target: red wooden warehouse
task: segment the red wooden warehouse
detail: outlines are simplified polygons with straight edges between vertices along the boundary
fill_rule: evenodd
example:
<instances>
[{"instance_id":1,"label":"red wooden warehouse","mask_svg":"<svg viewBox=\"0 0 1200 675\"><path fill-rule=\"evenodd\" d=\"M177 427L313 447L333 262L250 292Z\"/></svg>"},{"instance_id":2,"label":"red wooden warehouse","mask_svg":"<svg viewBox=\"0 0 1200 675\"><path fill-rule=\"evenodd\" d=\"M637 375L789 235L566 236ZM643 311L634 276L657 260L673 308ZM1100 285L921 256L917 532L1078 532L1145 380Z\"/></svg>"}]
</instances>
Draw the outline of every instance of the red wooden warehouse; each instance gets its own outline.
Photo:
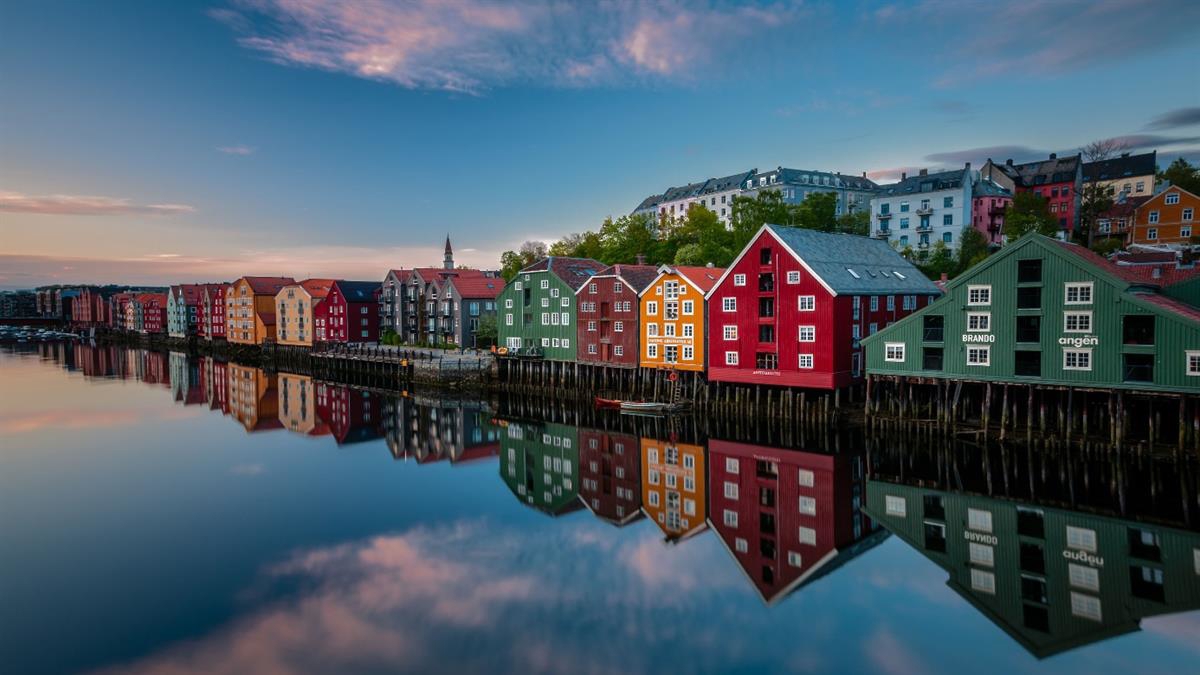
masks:
<instances>
[{"instance_id":1,"label":"red wooden warehouse","mask_svg":"<svg viewBox=\"0 0 1200 675\"><path fill-rule=\"evenodd\" d=\"M620 528L643 517L641 496L640 471L641 466L640 441L635 436L581 428L579 432L580 452L580 498L586 507L597 517Z\"/></svg>"},{"instance_id":2,"label":"red wooden warehouse","mask_svg":"<svg viewBox=\"0 0 1200 675\"><path fill-rule=\"evenodd\" d=\"M617 264L602 270L576 291L578 317L576 322L577 328L578 361L587 364L635 368L639 361L639 294L657 277L657 267L650 265L625 265Z\"/></svg>"},{"instance_id":3,"label":"red wooden warehouse","mask_svg":"<svg viewBox=\"0 0 1200 675\"><path fill-rule=\"evenodd\" d=\"M821 454L716 440L709 444L709 524L768 605L829 572L886 538L886 531L878 529L858 508L865 502L864 453Z\"/></svg>"},{"instance_id":4,"label":"red wooden warehouse","mask_svg":"<svg viewBox=\"0 0 1200 675\"><path fill-rule=\"evenodd\" d=\"M348 343L378 342L379 338L379 307L378 302L381 292L381 283L377 281L358 281L336 280L325 299L314 310L315 335L318 341Z\"/></svg>"},{"instance_id":5,"label":"red wooden warehouse","mask_svg":"<svg viewBox=\"0 0 1200 675\"><path fill-rule=\"evenodd\" d=\"M852 235L825 232L766 224L752 239L707 295L708 347L707 351L709 380L836 390L859 382L863 375L863 356L858 340L914 312L940 294L939 289L884 241Z\"/></svg>"}]
</instances>

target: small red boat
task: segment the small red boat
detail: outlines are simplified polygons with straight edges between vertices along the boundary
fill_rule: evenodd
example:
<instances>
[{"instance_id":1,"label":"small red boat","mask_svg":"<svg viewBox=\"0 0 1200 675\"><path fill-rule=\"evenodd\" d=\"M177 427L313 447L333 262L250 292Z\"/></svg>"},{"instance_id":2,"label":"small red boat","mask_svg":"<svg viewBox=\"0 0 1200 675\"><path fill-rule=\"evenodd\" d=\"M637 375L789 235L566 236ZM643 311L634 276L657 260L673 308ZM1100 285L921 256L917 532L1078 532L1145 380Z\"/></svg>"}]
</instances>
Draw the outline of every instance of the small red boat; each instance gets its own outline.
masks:
<instances>
[{"instance_id":1,"label":"small red boat","mask_svg":"<svg viewBox=\"0 0 1200 675\"><path fill-rule=\"evenodd\" d=\"M603 409L620 409L623 402L622 400L605 398L597 396L594 400L596 408Z\"/></svg>"}]
</instances>

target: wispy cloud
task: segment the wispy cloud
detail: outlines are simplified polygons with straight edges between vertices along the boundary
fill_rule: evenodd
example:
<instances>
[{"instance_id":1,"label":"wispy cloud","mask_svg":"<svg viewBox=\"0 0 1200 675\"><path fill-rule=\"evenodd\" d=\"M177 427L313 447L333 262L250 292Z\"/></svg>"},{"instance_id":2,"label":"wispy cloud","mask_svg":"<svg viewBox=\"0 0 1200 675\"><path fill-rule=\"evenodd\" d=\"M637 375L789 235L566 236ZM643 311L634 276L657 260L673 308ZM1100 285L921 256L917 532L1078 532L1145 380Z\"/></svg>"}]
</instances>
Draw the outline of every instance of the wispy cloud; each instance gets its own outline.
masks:
<instances>
[{"instance_id":1,"label":"wispy cloud","mask_svg":"<svg viewBox=\"0 0 1200 675\"><path fill-rule=\"evenodd\" d=\"M799 14L798 3L783 2L746 6L704 6L691 2L656 4L620 0L595 6L539 0L514 2L417 0L406 2L328 2L313 0L234 0L234 6L210 13L237 31L241 44L283 64L316 68L394 83L407 88L477 93L496 86L525 83L541 86L573 86L627 81L631 77L686 79L761 32L787 24Z\"/></svg>"},{"instance_id":2,"label":"wispy cloud","mask_svg":"<svg viewBox=\"0 0 1200 675\"><path fill-rule=\"evenodd\" d=\"M1170 129L1187 126L1200 125L1200 107L1185 107L1166 112L1158 116L1147 125L1146 129L1157 130L1161 130Z\"/></svg>"},{"instance_id":3,"label":"wispy cloud","mask_svg":"<svg viewBox=\"0 0 1200 675\"><path fill-rule=\"evenodd\" d=\"M247 156L253 154L257 151L257 148L245 145L232 145L230 146L222 146L215 148L220 152L225 154L243 156Z\"/></svg>"},{"instance_id":4,"label":"wispy cloud","mask_svg":"<svg viewBox=\"0 0 1200 675\"><path fill-rule=\"evenodd\" d=\"M1200 142L1200 136L1184 137L1165 136L1150 134L1127 134L1110 139L1129 150L1146 150L1162 148L1179 145L1190 145Z\"/></svg>"},{"instance_id":5,"label":"wispy cloud","mask_svg":"<svg viewBox=\"0 0 1200 675\"><path fill-rule=\"evenodd\" d=\"M1010 158L1020 162L1046 156L1049 152L1020 145L996 145L933 153L925 156L926 161L942 165L960 165L966 162L971 162L977 167L989 158L1001 163Z\"/></svg>"},{"instance_id":6,"label":"wispy cloud","mask_svg":"<svg viewBox=\"0 0 1200 675\"><path fill-rule=\"evenodd\" d=\"M108 216L121 215L176 215L190 213L196 210L191 206L180 204L136 204L127 199L102 196L68 195L63 194L41 195L30 195L9 191L0 191L0 212L52 215Z\"/></svg>"},{"instance_id":7,"label":"wispy cloud","mask_svg":"<svg viewBox=\"0 0 1200 675\"><path fill-rule=\"evenodd\" d=\"M890 630L886 627L880 627L863 642L863 650L879 672L886 673L890 675L918 675L925 673L933 672L929 664L923 662L917 654L905 644Z\"/></svg>"}]
</instances>

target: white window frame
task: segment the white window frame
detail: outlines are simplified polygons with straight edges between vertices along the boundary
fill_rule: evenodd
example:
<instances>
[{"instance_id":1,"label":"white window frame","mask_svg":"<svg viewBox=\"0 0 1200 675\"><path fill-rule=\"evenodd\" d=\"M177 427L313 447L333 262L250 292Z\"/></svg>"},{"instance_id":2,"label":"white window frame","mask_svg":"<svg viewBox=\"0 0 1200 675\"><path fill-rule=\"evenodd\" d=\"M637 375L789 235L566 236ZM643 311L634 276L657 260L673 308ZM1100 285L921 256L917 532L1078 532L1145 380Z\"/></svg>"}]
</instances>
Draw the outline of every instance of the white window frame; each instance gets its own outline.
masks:
<instances>
[{"instance_id":1,"label":"white window frame","mask_svg":"<svg viewBox=\"0 0 1200 675\"><path fill-rule=\"evenodd\" d=\"M733 282L734 286L746 286L746 274L733 274Z\"/></svg>"},{"instance_id":2,"label":"white window frame","mask_svg":"<svg viewBox=\"0 0 1200 675\"><path fill-rule=\"evenodd\" d=\"M1089 305L1093 303L1094 299L1094 282L1069 282L1064 284L1064 305ZM1085 288L1086 290L1087 299L1083 300L1078 298L1074 300L1070 298L1072 290L1080 291L1079 295L1082 296Z\"/></svg>"},{"instance_id":3,"label":"white window frame","mask_svg":"<svg viewBox=\"0 0 1200 675\"><path fill-rule=\"evenodd\" d=\"M798 369L813 369L815 366L815 358L813 353L802 353L798 355Z\"/></svg>"},{"instance_id":4,"label":"white window frame","mask_svg":"<svg viewBox=\"0 0 1200 675\"><path fill-rule=\"evenodd\" d=\"M981 332L985 333L990 332L990 322L991 312L967 312L967 332ZM975 325L972 325L974 319Z\"/></svg>"},{"instance_id":5,"label":"white window frame","mask_svg":"<svg viewBox=\"0 0 1200 675\"><path fill-rule=\"evenodd\" d=\"M738 366L739 364L738 351L726 351L725 356L725 365L730 366Z\"/></svg>"},{"instance_id":6,"label":"white window frame","mask_svg":"<svg viewBox=\"0 0 1200 675\"><path fill-rule=\"evenodd\" d=\"M737 325L723 325L723 339L727 341L733 341L738 339Z\"/></svg>"},{"instance_id":7,"label":"white window frame","mask_svg":"<svg viewBox=\"0 0 1200 675\"><path fill-rule=\"evenodd\" d=\"M893 495L885 495L885 513L890 516L903 517L907 517L906 501L904 497Z\"/></svg>"},{"instance_id":8,"label":"white window frame","mask_svg":"<svg viewBox=\"0 0 1200 675\"><path fill-rule=\"evenodd\" d=\"M991 285L968 285L967 290L967 306L990 306L992 289Z\"/></svg>"},{"instance_id":9,"label":"white window frame","mask_svg":"<svg viewBox=\"0 0 1200 675\"><path fill-rule=\"evenodd\" d=\"M1200 350L1185 350L1185 367L1187 376L1200 376Z\"/></svg>"},{"instance_id":10,"label":"white window frame","mask_svg":"<svg viewBox=\"0 0 1200 675\"><path fill-rule=\"evenodd\" d=\"M1064 311L1063 333L1091 333L1093 326L1093 311L1069 311ZM1086 317L1086 328L1079 327L1078 319L1082 317ZM1070 327L1071 319L1075 319L1077 324L1075 328Z\"/></svg>"},{"instance_id":11,"label":"white window frame","mask_svg":"<svg viewBox=\"0 0 1200 675\"><path fill-rule=\"evenodd\" d=\"M1072 591L1070 592L1071 611L1071 615L1098 622L1102 622L1102 607L1100 599L1096 597Z\"/></svg>"},{"instance_id":12,"label":"white window frame","mask_svg":"<svg viewBox=\"0 0 1200 675\"><path fill-rule=\"evenodd\" d=\"M816 545L816 533L815 529L803 526L798 527L798 539L800 544L807 545Z\"/></svg>"},{"instance_id":13,"label":"white window frame","mask_svg":"<svg viewBox=\"0 0 1200 675\"><path fill-rule=\"evenodd\" d=\"M786 272L786 284L799 284L801 280L799 271L794 270Z\"/></svg>"},{"instance_id":14,"label":"white window frame","mask_svg":"<svg viewBox=\"0 0 1200 675\"><path fill-rule=\"evenodd\" d=\"M736 312L736 297L731 296L727 296L722 298L722 312Z\"/></svg>"},{"instance_id":15,"label":"white window frame","mask_svg":"<svg viewBox=\"0 0 1200 675\"><path fill-rule=\"evenodd\" d=\"M738 515L737 511L726 509L723 512L723 524L727 527L734 529L737 529L738 525Z\"/></svg>"},{"instance_id":16,"label":"white window frame","mask_svg":"<svg viewBox=\"0 0 1200 675\"><path fill-rule=\"evenodd\" d=\"M1062 366L1063 370L1078 371L1090 371L1093 369L1092 348L1063 348L1063 361ZM1069 355L1076 356L1074 365L1068 365ZM1086 361L1086 366L1080 364L1079 356L1083 356Z\"/></svg>"},{"instance_id":17,"label":"white window frame","mask_svg":"<svg viewBox=\"0 0 1200 675\"><path fill-rule=\"evenodd\" d=\"M815 295L802 295L798 297L798 311L804 312L815 311Z\"/></svg>"},{"instance_id":18,"label":"white window frame","mask_svg":"<svg viewBox=\"0 0 1200 675\"><path fill-rule=\"evenodd\" d=\"M1166 194L1164 198L1164 203L1167 205L1174 205L1179 203L1179 193L1175 192L1171 192ZM1157 213L1156 211L1151 213Z\"/></svg>"},{"instance_id":19,"label":"white window frame","mask_svg":"<svg viewBox=\"0 0 1200 675\"><path fill-rule=\"evenodd\" d=\"M1068 525L1065 530L1066 534L1066 541L1067 548L1095 553L1098 547L1096 530Z\"/></svg>"},{"instance_id":20,"label":"white window frame","mask_svg":"<svg viewBox=\"0 0 1200 675\"><path fill-rule=\"evenodd\" d=\"M658 316L658 305L657 301L647 301L646 306L646 312L647 316Z\"/></svg>"},{"instance_id":21,"label":"white window frame","mask_svg":"<svg viewBox=\"0 0 1200 675\"><path fill-rule=\"evenodd\" d=\"M735 457L725 457L725 469L727 473L734 474L740 474L740 463Z\"/></svg>"},{"instance_id":22,"label":"white window frame","mask_svg":"<svg viewBox=\"0 0 1200 675\"><path fill-rule=\"evenodd\" d=\"M725 481L723 484L723 493L725 498L735 500L739 499L739 487L737 483L730 481Z\"/></svg>"},{"instance_id":23,"label":"white window frame","mask_svg":"<svg viewBox=\"0 0 1200 675\"><path fill-rule=\"evenodd\" d=\"M990 345L972 345L968 344L966 355L966 365L974 367L990 367ZM978 361L972 362L971 357L972 353L982 353L984 357L983 361Z\"/></svg>"},{"instance_id":24,"label":"white window frame","mask_svg":"<svg viewBox=\"0 0 1200 675\"><path fill-rule=\"evenodd\" d=\"M798 327L798 341L805 343L816 343L816 325L802 325Z\"/></svg>"},{"instance_id":25,"label":"white window frame","mask_svg":"<svg viewBox=\"0 0 1200 675\"><path fill-rule=\"evenodd\" d=\"M798 497L797 508L799 513L803 515L813 516L817 516L817 502L816 498L809 496L802 495Z\"/></svg>"},{"instance_id":26,"label":"white window frame","mask_svg":"<svg viewBox=\"0 0 1200 675\"><path fill-rule=\"evenodd\" d=\"M658 344L647 344L647 358L654 359L658 358Z\"/></svg>"},{"instance_id":27,"label":"white window frame","mask_svg":"<svg viewBox=\"0 0 1200 675\"><path fill-rule=\"evenodd\" d=\"M976 542L968 542L969 546L969 560L971 564L987 567L991 568L995 566L995 556L994 547Z\"/></svg>"},{"instance_id":28,"label":"white window frame","mask_svg":"<svg viewBox=\"0 0 1200 675\"><path fill-rule=\"evenodd\" d=\"M1080 565L1073 563L1068 563L1068 577L1070 586L1076 588L1097 592L1100 590L1100 581L1099 572L1096 568Z\"/></svg>"},{"instance_id":29,"label":"white window frame","mask_svg":"<svg viewBox=\"0 0 1200 675\"><path fill-rule=\"evenodd\" d=\"M812 470L806 469L799 469L797 474L798 482L798 486L811 488L815 486L815 474Z\"/></svg>"},{"instance_id":30,"label":"white window frame","mask_svg":"<svg viewBox=\"0 0 1200 675\"><path fill-rule=\"evenodd\" d=\"M682 315L689 316L694 315L694 300L682 300L681 303L681 307Z\"/></svg>"},{"instance_id":31,"label":"white window frame","mask_svg":"<svg viewBox=\"0 0 1200 675\"><path fill-rule=\"evenodd\" d=\"M901 342L887 342L885 345L885 362L892 362L901 363L905 362L906 352L906 344Z\"/></svg>"},{"instance_id":32,"label":"white window frame","mask_svg":"<svg viewBox=\"0 0 1200 675\"><path fill-rule=\"evenodd\" d=\"M995 595L995 577L993 572L974 568L970 568L970 583L973 590L992 595Z\"/></svg>"},{"instance_id":33,"label":"white window frame","mask_svg":"<svg viewBox=\"0 0 1200 675\"><path fill-rule=\"evenodd\" d=\"M979 509L968 508L968 529L975 531L987 533L992 533L993 529L993 520L992 513L988 511Z\"/></svg>"}]
</instances>

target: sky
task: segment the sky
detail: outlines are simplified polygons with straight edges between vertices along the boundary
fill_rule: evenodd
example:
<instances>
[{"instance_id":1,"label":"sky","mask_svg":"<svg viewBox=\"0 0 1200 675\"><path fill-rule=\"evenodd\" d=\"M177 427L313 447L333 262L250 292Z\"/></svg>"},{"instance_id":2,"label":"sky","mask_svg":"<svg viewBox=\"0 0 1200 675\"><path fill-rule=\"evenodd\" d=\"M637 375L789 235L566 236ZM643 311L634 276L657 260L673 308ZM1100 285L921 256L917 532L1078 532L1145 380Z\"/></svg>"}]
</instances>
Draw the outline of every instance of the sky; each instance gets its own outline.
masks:
<instances>
[{"instance_id":1,"label":"sky","mask_svg":"<svg viewBox=\"0 0 1200 675\"><path fill-rule=\"evenodd\" d=\"M94 3L49 1L0 5L0 287L18 288L50 283L172 283L228 280L247 274L381 279L389 268L440 264L444 237L451 236L459 265L497 268L499 253L531 239L550 241L629 212L646 196L705 178L779 166L869 175L885 183L904 171L1067 152L1096 139L1122 137L1133 152L1158 149L1160 166L1178 155L1200 160L1200 3L1189 0L834 2L716 2L409 0L405 1L241 0Z\"/></svg>"}]
</instances>

